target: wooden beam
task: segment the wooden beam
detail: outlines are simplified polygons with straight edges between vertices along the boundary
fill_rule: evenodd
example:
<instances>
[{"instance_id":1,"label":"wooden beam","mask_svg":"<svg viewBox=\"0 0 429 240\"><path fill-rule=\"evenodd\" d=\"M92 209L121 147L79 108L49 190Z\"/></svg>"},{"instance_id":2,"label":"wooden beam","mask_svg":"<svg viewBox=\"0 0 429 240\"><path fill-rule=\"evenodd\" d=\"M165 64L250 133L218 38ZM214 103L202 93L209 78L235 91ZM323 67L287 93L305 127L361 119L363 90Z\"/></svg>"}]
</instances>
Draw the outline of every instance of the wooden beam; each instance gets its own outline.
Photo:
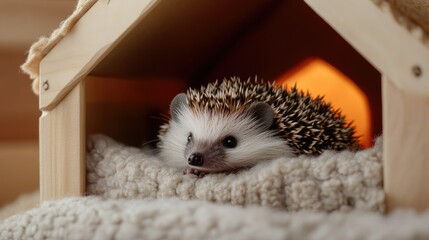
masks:
<instances>
[{"instance_id":1,"label":"wooden beam","mask_svg":"<svg viewBox=\"0 0 429 240\"><path fill-rule=\"evenodd\" d=\"M418 96L400 89L387 77L383 76L382 88L383 90L383 136L384 186L386 194L387 206L388 211L398 208L413 208L419 210L429 209L429 111L429 97L424 97Z\"/></svg>"},{"instance_id":2,"label":"wooden beam","mask_svg":"<svg viewBox=\"0 0 429 240\"><path fill-rule=\"evenodd\" d=\"M78 196L83 194L85 190L85 121L85 104L84 81L77 84L73 89L55 108L50 111L43 111L40 121L40 187L41 201L61 198L67 196Z\"/></svg>"},{"instance_id":3,"label":"wooden beam","mask_svg":"<svg viewBox=\"0 0 429 240\"><path fill-rule=\"evenodd\" d=\"M427 96L429 95L429 74L418 74L420 73L429 73L429 46L424 43L397 22L387 6L382 8L378 6L371 0L331 0L327 1L313 0L304 0L311 7L346 40L354 47L372 64L382 73L388 75L398 88L410 93Z\"/></svg>"},{"instance_id":4,"label":"wooden beam","mask_svg":"<svg viewBox=\"0 0 429 240\"><path fill-rule=\"evenodd\" d=\"M214 1L206 0L165 0L160 2L135 27L117 46L91 71L91 75L127 78L137 78L158 76L181 78L192 81L212 71L210 69L225 57L234 46L239 47L238 42L253 29L266 19L266 17L281 5L282 1L276 0L251 1L243 0L218 0ZM222 17L218 17L221 12Z\"/></svg>"},{"instance_id":5,"label":"wooden beam","mask_svg":"<svg viewBox=\"0 0 429 240\"><path fill-rule=\"evenodd\" d=\"M140 20L158 0L127 0L127 1L115 0L105 1L97 1L87 13L78 21L74 27L49 53L40 63L40 68L41 74L40 81L42 86L47 80L50 84L48 90L42 88L39 107L43 110L50 110L54 108L71 89L89 73L92 69Z\"/></svg>"},{"instance_id":6,"label":"wooden beam","mask_svg":"<svg viewBox=\"0 0 429 240\"><path fill-rule=\"evenodd\" d=\"M388 211L397 208L412 208L420 210L429 209L429 174L429 137L429 127L428 123L429 115L429 70L429 47L398 23L386 8L380 8L369 0L352 0L348 1L338 0L321 1L315 0L305 0L308 4L383 74L383 102L384 180Z\"/></svg>"}]
</instances>

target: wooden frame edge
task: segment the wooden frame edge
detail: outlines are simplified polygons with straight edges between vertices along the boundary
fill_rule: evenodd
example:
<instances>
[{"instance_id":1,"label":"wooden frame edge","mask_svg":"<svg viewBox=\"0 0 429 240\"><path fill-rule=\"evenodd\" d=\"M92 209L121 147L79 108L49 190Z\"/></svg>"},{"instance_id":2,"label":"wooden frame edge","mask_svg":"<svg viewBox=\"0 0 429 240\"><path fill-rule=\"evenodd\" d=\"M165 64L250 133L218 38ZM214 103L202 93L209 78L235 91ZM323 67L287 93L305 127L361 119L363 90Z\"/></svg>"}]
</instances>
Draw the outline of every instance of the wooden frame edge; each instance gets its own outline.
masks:
<instances>
[{"instance_id":1,"label":"wooden frame edge","mask_svg":"<svg viewBox=\"0 0 429 240\"><path fill-rule=\"evenodd\" d=\"M76 24L73 30L68 33L48 54L40 63L40 73L41 71L40 83L41 87L39 108L48 111L54 108L68 93L72 89L76 86L77 82L88 74L98 62L100 62L110 51L145 15L160 0L132 0L126 1L112 0L110 1L97 1L88 11ZM110 21L105 21L115 16L114 24Z\"/></svg>"},{"instance_id":2,"label":"wooden frame edge","mask_svg":"<svg viewBox=\"0 0 429 240\"><path fill-rule=\"evenodd\" d=\"M429 48L418 39L407 31L404 27L397 23L392 14L382 9L370 0L352 0L348 1L338 0L321 1L319 0L304 0L307 4L370 62L375 67L382 73L388 75L390 80L394 82L396 86L405 91L418 95L429 96L429 58Z\"/></svg>"},{"instance_id":3,"label":"wooden frame edge","mask_svg":"<svg viewBox=\"0 0 429 240\"><path fill-rule=\"evenodd\" d=\"M43 111L39 121L40 137L40 201L62 198L68 196L79 196L84 194L85 190L85 92L84 81L80 81L70 92L55 108L50 111Z\"/></svg>"},{"instance_id":4,"label":"wooden frame edge","mask_svg":"<svg viewBox=\"0 0 429 240\"><path fill-rule=\"evenodd\" d=\"M429 209L429 184L429 154L429 127L428 123L429 115L429 97L416 96L397 87L385 74L382 81L383 117L383 154L384 176L384 186L386 197L387 210L391 211L398 208L412 208L417 210L421 210Z\"/></svg>"}]
</instances>

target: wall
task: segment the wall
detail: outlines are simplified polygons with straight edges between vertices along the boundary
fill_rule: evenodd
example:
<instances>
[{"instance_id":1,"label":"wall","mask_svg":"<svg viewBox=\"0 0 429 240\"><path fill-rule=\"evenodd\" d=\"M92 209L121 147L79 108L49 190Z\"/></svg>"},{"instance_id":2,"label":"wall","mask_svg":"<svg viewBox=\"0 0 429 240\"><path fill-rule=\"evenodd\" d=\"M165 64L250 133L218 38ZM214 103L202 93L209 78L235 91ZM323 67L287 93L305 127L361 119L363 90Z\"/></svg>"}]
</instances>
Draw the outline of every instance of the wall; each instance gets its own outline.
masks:
<instances>
[{"instance_id":1,"label":"wall","mask_svg":"<svg viewBox=\"0 0 429 240\"><path fill-rule=\"evenodd\" d=\"M31 92L31 82L27 76L22 73L19 67L24 61L30 45L42 35L48 34L64 19L72 12L75 2L71 0L57 0L53 1L45 0L0 0L0 207L16 198L23 193L37 190L39 184L38 167L38 118L40 114L38 107L38 97Z\"/></svg>"}]
</instances>

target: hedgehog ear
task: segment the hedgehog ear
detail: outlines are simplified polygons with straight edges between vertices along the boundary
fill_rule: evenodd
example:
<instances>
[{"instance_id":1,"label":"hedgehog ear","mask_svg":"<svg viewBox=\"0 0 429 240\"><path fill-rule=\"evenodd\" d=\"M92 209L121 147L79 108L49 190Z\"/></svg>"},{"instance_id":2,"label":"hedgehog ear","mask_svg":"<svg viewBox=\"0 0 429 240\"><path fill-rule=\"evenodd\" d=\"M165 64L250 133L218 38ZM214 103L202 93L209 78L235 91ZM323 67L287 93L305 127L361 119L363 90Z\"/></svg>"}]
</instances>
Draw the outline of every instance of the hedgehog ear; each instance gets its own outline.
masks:
<instances>
[{"instance_id":1,"label":"hedgehog ear","mask_svg":"<svg viewBox=\"0 0 429 240\"><path fill-rule=\"evenodd\" d=\"M262 102L258 102L256 103L252 103L246 111L246 115L247 114L257 120L263 130L266 130L270 128L273 123L274 119L274 112L272 108L268 103Z\"/></svg>"},{"instance_id":2,"label":"hedgehog ear","mask_svg":"<svg viewBox=\"0 0 429 240\"><path fill-rule=\"evenodd\" d=\"M181 93L177 95L176 95L172 101L170 105L170 113L173 120L177 122L179 118L178 116L182 107L185 107L187 104L187 96L185 93Z\"/></svg>"}]
</instances>

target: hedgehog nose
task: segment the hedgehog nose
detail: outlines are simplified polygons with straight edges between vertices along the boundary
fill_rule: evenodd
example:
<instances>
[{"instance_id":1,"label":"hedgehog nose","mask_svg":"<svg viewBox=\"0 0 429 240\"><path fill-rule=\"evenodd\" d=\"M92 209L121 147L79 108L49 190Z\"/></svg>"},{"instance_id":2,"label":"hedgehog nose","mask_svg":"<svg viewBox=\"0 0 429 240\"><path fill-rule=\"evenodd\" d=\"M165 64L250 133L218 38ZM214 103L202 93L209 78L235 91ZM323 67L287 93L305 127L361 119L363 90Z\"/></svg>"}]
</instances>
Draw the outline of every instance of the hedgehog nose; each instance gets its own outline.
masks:
<instances>
[{"instance_id":1,"label":"hedgehog nose","mask_svg":"<svg viewBox=\"0 0 429 240\"><path fill-rule=\"evenodd\" d=\"M202 154L198 153L194 153L190 155L188 159L188 163L193 166L202 166L204 162Z\"/></svg>"}]
</instances>

